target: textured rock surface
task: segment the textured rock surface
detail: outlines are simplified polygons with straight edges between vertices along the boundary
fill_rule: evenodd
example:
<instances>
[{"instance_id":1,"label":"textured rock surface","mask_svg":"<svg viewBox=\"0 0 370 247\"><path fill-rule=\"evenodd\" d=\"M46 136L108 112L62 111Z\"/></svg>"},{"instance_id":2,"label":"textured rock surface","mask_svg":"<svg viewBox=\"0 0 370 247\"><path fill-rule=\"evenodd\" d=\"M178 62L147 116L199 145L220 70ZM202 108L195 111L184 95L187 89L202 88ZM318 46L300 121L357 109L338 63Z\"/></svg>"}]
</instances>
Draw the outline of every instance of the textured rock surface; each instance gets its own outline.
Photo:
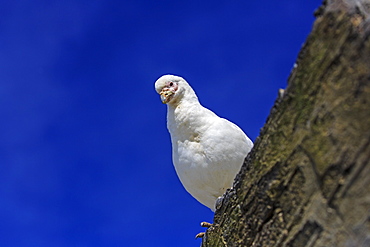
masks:
<instances>
[{"instance_id":1,"label":"textured rock surface","mask_svg":"<svg viewBox=\"0 0 370 247\"><path fill-rule=\"evenodd\" d=\"M289 79L287 88L283 96L277 100L261 133L235 181L233 189L228 191L216 211L213 226L207 230L201 246L370 246L370 61L369 12L370 4L366 1L329 1L316 12L317 18L312 31L300 53L297 64Z\"/></svg>"}]
</instances>

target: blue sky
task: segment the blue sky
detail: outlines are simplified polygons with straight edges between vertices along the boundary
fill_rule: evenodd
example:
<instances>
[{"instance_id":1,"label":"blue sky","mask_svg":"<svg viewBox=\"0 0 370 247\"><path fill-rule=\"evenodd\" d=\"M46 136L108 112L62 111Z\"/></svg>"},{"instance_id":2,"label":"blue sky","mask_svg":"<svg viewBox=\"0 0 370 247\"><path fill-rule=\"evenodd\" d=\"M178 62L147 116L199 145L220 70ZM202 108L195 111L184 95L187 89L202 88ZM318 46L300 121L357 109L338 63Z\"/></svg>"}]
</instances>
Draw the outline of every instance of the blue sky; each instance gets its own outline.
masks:
<instances>
[{"instance_id":1,"label":"blue sky","mask_svg":"<svg viewBox=\"0 0 370 247\"><path fill-rule=\"evenodd\" d=\"M301 47L311 29L314 20L313 13L322 1L261 1L257 2L237 1L110 1L97 0L79 1L15 0L2 2L0 12L0 155L0 246L174 246L199 246L201 240L194 240L194 236L203 229L198 225L202 221L212 221L213 213L190 196L182 187L172 166L170 141L165 122L166 109L154 89L154 81L162 75L170 73L182 76L192 85L203 105L240 126L254 141L267 117L280 88L285 88L287 79Z\"/></svg>"}]
</instances>

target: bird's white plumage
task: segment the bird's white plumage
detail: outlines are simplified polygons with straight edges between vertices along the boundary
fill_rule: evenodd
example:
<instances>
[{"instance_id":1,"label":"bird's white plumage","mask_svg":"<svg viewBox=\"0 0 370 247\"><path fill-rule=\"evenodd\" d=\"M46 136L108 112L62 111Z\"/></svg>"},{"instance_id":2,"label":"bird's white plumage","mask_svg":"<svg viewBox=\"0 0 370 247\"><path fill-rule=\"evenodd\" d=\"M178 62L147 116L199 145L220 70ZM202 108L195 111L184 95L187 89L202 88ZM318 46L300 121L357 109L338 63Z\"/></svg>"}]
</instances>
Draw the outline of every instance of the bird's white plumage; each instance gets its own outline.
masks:
<instances>
[{"instance_id":1,"label":"bird's white plumage","mask_svg":"<svg viewBox=\"0 0 370 247\"><path fill-rule=\"evenodd\" d=\"M219 117L211 111L203 107L199 102L195 93L188 83L181 77L170 75L164 75L157 80L155 84L155 89L161 96L162 102L167 104L168 109L167 114L167 126L171 136L172 146L172 153L173 163L179 178L187 191L200 202L214 211L217 198L223 195L227 188L231 187L234 179L241 167L245 158L253 146L252 142L239 127L225 119Z\"/></svg>"}]
</instances>

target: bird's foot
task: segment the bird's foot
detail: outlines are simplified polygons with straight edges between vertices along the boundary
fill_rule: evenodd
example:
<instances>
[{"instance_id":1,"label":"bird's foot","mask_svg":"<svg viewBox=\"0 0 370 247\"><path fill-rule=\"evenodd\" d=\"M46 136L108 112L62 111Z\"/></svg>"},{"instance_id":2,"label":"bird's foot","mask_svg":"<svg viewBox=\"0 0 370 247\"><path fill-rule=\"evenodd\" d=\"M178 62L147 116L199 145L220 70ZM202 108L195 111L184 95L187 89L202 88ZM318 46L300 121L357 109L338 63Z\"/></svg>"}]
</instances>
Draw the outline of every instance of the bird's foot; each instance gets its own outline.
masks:
<instances>
[{"instance_id":1,"label":"bird's foot","mask_svg":"<svg viewBox=\"0 0 370 247\"><path fill-rule=\"evenodd\" d=\"M208 228L212 226L212 224L207 222L201 222L201 227L205 227ZM205 234L205 232L201 232L199 233L195 236L196 240L198 238L203 238Z\"/></svg>"},{"instance_id":2,"label":"bird's foot","mask_svg":"<svg viewBox=\"0 0 370 247\"><path fill-rule=\"evenodd\" d=\"M195 239L202 238L204 237L205 233L206 232L202 232L198 233L195 237Z\"/></svg>"},{"instance_id":3,"label":"bird's foot","mask_svg":"<svg viewBox=\"0 0 370 247\"><path fill-rule=\"evenodd\" d=\"M212 226L212 224L207 222L201 222L200 226L201 224L201 227L205 227L208 228Z\"/></svg>"}]
</instances>

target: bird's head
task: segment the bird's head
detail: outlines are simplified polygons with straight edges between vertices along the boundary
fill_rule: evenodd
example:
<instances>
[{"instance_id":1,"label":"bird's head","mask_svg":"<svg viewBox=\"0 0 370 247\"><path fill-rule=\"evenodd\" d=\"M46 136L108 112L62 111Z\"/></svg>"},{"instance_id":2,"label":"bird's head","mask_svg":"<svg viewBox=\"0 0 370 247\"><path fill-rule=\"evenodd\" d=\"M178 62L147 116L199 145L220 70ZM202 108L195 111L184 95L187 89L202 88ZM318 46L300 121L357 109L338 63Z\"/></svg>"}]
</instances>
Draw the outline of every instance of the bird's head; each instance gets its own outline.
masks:
<instances>
[{"instance_id":1,"label":"bird's head","mask_svg":"<svg viewBox=\"0 0 370 247\"><path fill-rule=\"evenodd\" d=\"M187 83L182 77L171 75L165 75L161 77L155 82L155 90L156 90L159 95L160 93L162 103L166 104L169 103L173 103L182 99L184 94L186 90L186 88L190 88L191 92L192 91L190 87Z\"/></svg>"}]
</instances>

